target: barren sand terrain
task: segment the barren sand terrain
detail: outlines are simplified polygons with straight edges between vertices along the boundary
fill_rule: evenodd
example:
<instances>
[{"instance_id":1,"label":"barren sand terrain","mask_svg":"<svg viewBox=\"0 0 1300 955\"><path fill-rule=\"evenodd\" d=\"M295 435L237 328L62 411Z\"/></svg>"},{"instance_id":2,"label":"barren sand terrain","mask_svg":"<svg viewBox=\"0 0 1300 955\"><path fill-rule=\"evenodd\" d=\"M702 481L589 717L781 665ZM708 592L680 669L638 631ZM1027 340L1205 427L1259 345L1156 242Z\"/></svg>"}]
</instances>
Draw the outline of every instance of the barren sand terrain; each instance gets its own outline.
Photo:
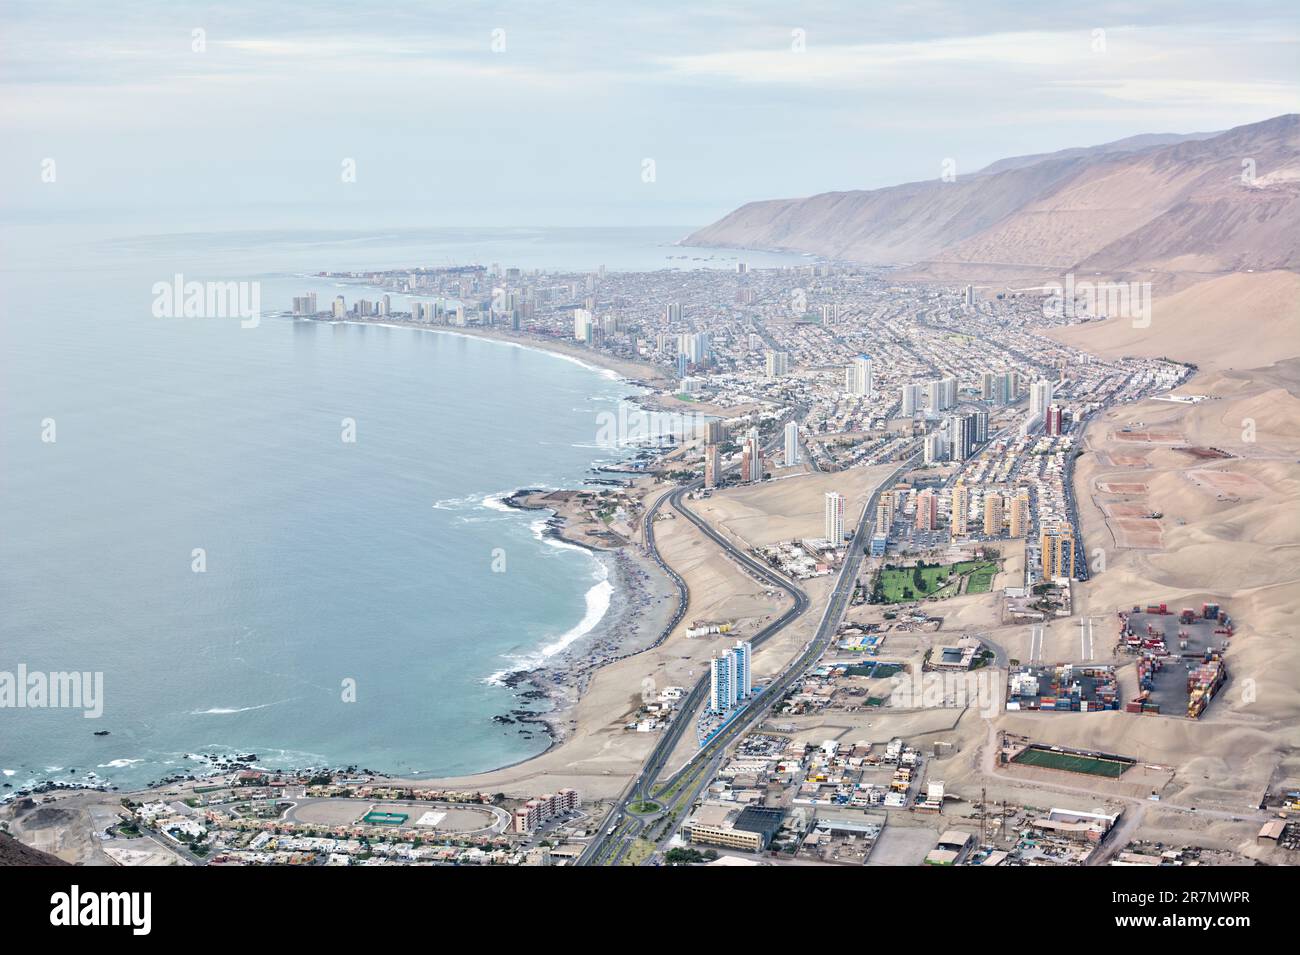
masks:
<instances>
[{"instance_id":1,"label":"barren sand terrain","mask_svg":"<svg viewBox=\"0 0 1300 955\"><path fill-rule=\"evenodd\" d=\"M1056 331L1052 338L1105 357L1131 356L1164 357L1193 363L1203 370L1260 368L1300 355L1300 274L1288 271L1230 273L1198 282L1162 298L1163 284L1155 285L1149 326L1137 328L1132 318L1115 318L1075 325Z\"/></svg>"},{"instance_id":2,"label":"barren sand terrain","mask_svg":"<svg viewBox=\"0 0 1300 955\"><path fill-rule=\"evenodd\" d=\"M833 491L845 495L845 531L852 528L872 492L882 479L894 470L894 466L885 465L826 474L785 472L792 475L761 484L724 489L695 504L696 511L714 524L723 526L738 545L750 548L799 539L818 539L824 536L824 494Z\"/></svg>"}]
</instances>

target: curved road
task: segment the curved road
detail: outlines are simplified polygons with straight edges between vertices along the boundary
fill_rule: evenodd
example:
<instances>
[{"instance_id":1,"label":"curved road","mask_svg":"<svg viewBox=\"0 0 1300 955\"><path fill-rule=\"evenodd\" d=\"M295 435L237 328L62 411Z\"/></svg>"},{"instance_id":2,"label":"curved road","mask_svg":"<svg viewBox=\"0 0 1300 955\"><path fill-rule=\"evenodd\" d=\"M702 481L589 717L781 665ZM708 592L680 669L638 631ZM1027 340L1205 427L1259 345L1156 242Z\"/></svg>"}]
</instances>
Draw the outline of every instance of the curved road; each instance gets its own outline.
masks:
<instances>
[{"instance_id":1,"label":"curved road","mask_svg":"<svg viewBox=\"0 0 1300 955\"><path fill-rule=\"evenodd\" d=\"M605 819L603 833L591 842L578 864L617 864L639 835L645 824L643 820L627 813L628 805L651 798L650 791L685 730L691 725L691 718L708 694L708 674L699 679L679 706L676 717L666 727L640 771ZM653 543L653 515L663 501L668 500L676 511L688 519L735 561L755 576L784 591L793 598L793 605L753 637L751 643L758 646L803 614L811 604L807 594L765 565L735 547L682 503L686 494L700 487L703 481L697 480L663 495L648 512L644 536L657 558L661 560ZM619 820L618 837L612 840L613 847L604 845L614 833L610 827L610 820ZM676 620L684 615L687 602L684 595ZM674 580L681 578L673 572Z\"/></svg>"},{"instance_id":2,"label":"curved road","mask_svg":"<svg viewBox=\"0 0 1300 955\"><path fill-rule=\"evenodd\" d=\"M654 817L642 818L628 812L629 805L651 799L654 792L673 794L673 804L688 807L712 775L705 770L719 760L729 744L748 731L829 646L852 597L881 492L912 466L920 453L914 452L875 489L862 512L846 557L816 633L800 655L758 692L747 708L659 788L654 785L667 760L707 692L707 675L698 681L635 778L604 820L600 831L578 862L583 865L618 865ZM807 594L737 548L682 503L684 496L701 484L697 480L666 495L676 509L738 563L792 595L796 603L750 641L759 645L804 613L810 604Z\"/></svg>"}]
</instances>

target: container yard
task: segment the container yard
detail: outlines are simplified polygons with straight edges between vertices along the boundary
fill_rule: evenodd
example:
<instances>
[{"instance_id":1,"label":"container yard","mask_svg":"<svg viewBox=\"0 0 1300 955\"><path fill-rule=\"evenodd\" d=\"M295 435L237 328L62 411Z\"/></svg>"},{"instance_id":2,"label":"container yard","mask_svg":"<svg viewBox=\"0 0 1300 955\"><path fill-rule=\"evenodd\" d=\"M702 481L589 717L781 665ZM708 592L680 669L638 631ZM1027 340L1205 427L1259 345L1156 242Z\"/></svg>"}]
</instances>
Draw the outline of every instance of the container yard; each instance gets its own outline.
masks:
<instances>
[{"instance_id":1,"label":"container yard","mask_svg":"<svg viewBox=\"0 0 1300 955\"><path fill-rule=\"evenodd\" d=\"M1053 711L1092 712L1119 709L1119 693L1114 666L1064 664L1055 666L1021 666L1009 672L1007 711L1030 710Z\"/></svg>"},{"instance_id":2,"label":"container yard","mask_svg":"<svg viewBox=\"0 0 1300 955\"><path fill-rule=\"evenodd\" d=\"M1123 707L1128 713L1178 715L1198 719L1228 677L1223 657L1234 631L1234 623L1218 603L1206 602L1200 608L1181 606L1174 612L1167 603L1134 606L1130 612L1119 612L1119 649L1137 656L1138 693Z\"/></svg>"}]
</instances>

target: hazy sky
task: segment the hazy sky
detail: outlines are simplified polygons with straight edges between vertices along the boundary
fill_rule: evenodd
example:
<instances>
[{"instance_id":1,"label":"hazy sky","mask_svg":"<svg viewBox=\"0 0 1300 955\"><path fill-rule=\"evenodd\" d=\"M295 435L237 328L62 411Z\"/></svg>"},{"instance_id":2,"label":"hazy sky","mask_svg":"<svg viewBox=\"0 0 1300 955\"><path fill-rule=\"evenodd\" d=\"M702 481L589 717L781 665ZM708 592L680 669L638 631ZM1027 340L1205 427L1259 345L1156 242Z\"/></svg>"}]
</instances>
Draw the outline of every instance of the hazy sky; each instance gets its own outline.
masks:
<instances>
[{"instance_id":1,"label":"hazy sky","mask_svg":"<svg viewBox=\"0 0 1300 955\"><path fill-rule=\"evenodd\" d=\"M4 214L13 219L92 213L196 227L216 214L359 225L703 224L744 201L934 178L950 156L961 175L1001 157L1108 141L1137 133L1214 130L1300 110L1300 21L1293 2L1051 4L1040 2L647 3L349 2L0 2L0 124ZM55 182L41 182L44 159L54 159ZM356 182L341 182L346 159L355 160ZM645 159L654 159L654 182L642 181Z\"/></svg>"}]
</instances>

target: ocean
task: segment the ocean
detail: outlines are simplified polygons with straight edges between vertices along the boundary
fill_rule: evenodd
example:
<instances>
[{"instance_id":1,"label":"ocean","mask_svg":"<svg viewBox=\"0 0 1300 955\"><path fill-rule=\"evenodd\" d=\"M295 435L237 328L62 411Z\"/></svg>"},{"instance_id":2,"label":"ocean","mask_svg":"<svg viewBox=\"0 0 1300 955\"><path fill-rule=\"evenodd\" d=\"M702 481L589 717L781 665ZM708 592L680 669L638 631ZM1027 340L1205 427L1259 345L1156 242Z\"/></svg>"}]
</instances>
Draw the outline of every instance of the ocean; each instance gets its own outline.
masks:
<instances>
[{"instance_id":1,"label":"ocean","mask_svg":"<svg viewBox=\"0 0 1300 955\"><path fill-rule=\"evenodd\" d=\"M111 229L10 225L0 227L3 302L0 443L0 671L103 673L103 715L91 720L76 708L0 708L0 796L41 779L137 786L173 773L202 770L201 754L255 753L263 766L358 766L391 774L452 775L487 770L544 750L549 738L492 720L521 704L500 674L543 658L597 625L611 596L604 566L583 550L542 537L540 515L506 509L499 497L521 487L577 487L593 463L619 457L597 443L597 419L636 391L608 372L544 352L460 336L411 329L266 318L250 329L235 319L154 317L153 286L182 273L187 280L257 280L264 312L288 309L292 296L316 289L323 304L340 290L313 271L499 262L504 266L633 269L734 265L735 253L681 250L669 245L687 229L485 230L363 232L290 230L114 236ZM793 260L744 254L755 265Z\"/></svg>"}]
</instances>

